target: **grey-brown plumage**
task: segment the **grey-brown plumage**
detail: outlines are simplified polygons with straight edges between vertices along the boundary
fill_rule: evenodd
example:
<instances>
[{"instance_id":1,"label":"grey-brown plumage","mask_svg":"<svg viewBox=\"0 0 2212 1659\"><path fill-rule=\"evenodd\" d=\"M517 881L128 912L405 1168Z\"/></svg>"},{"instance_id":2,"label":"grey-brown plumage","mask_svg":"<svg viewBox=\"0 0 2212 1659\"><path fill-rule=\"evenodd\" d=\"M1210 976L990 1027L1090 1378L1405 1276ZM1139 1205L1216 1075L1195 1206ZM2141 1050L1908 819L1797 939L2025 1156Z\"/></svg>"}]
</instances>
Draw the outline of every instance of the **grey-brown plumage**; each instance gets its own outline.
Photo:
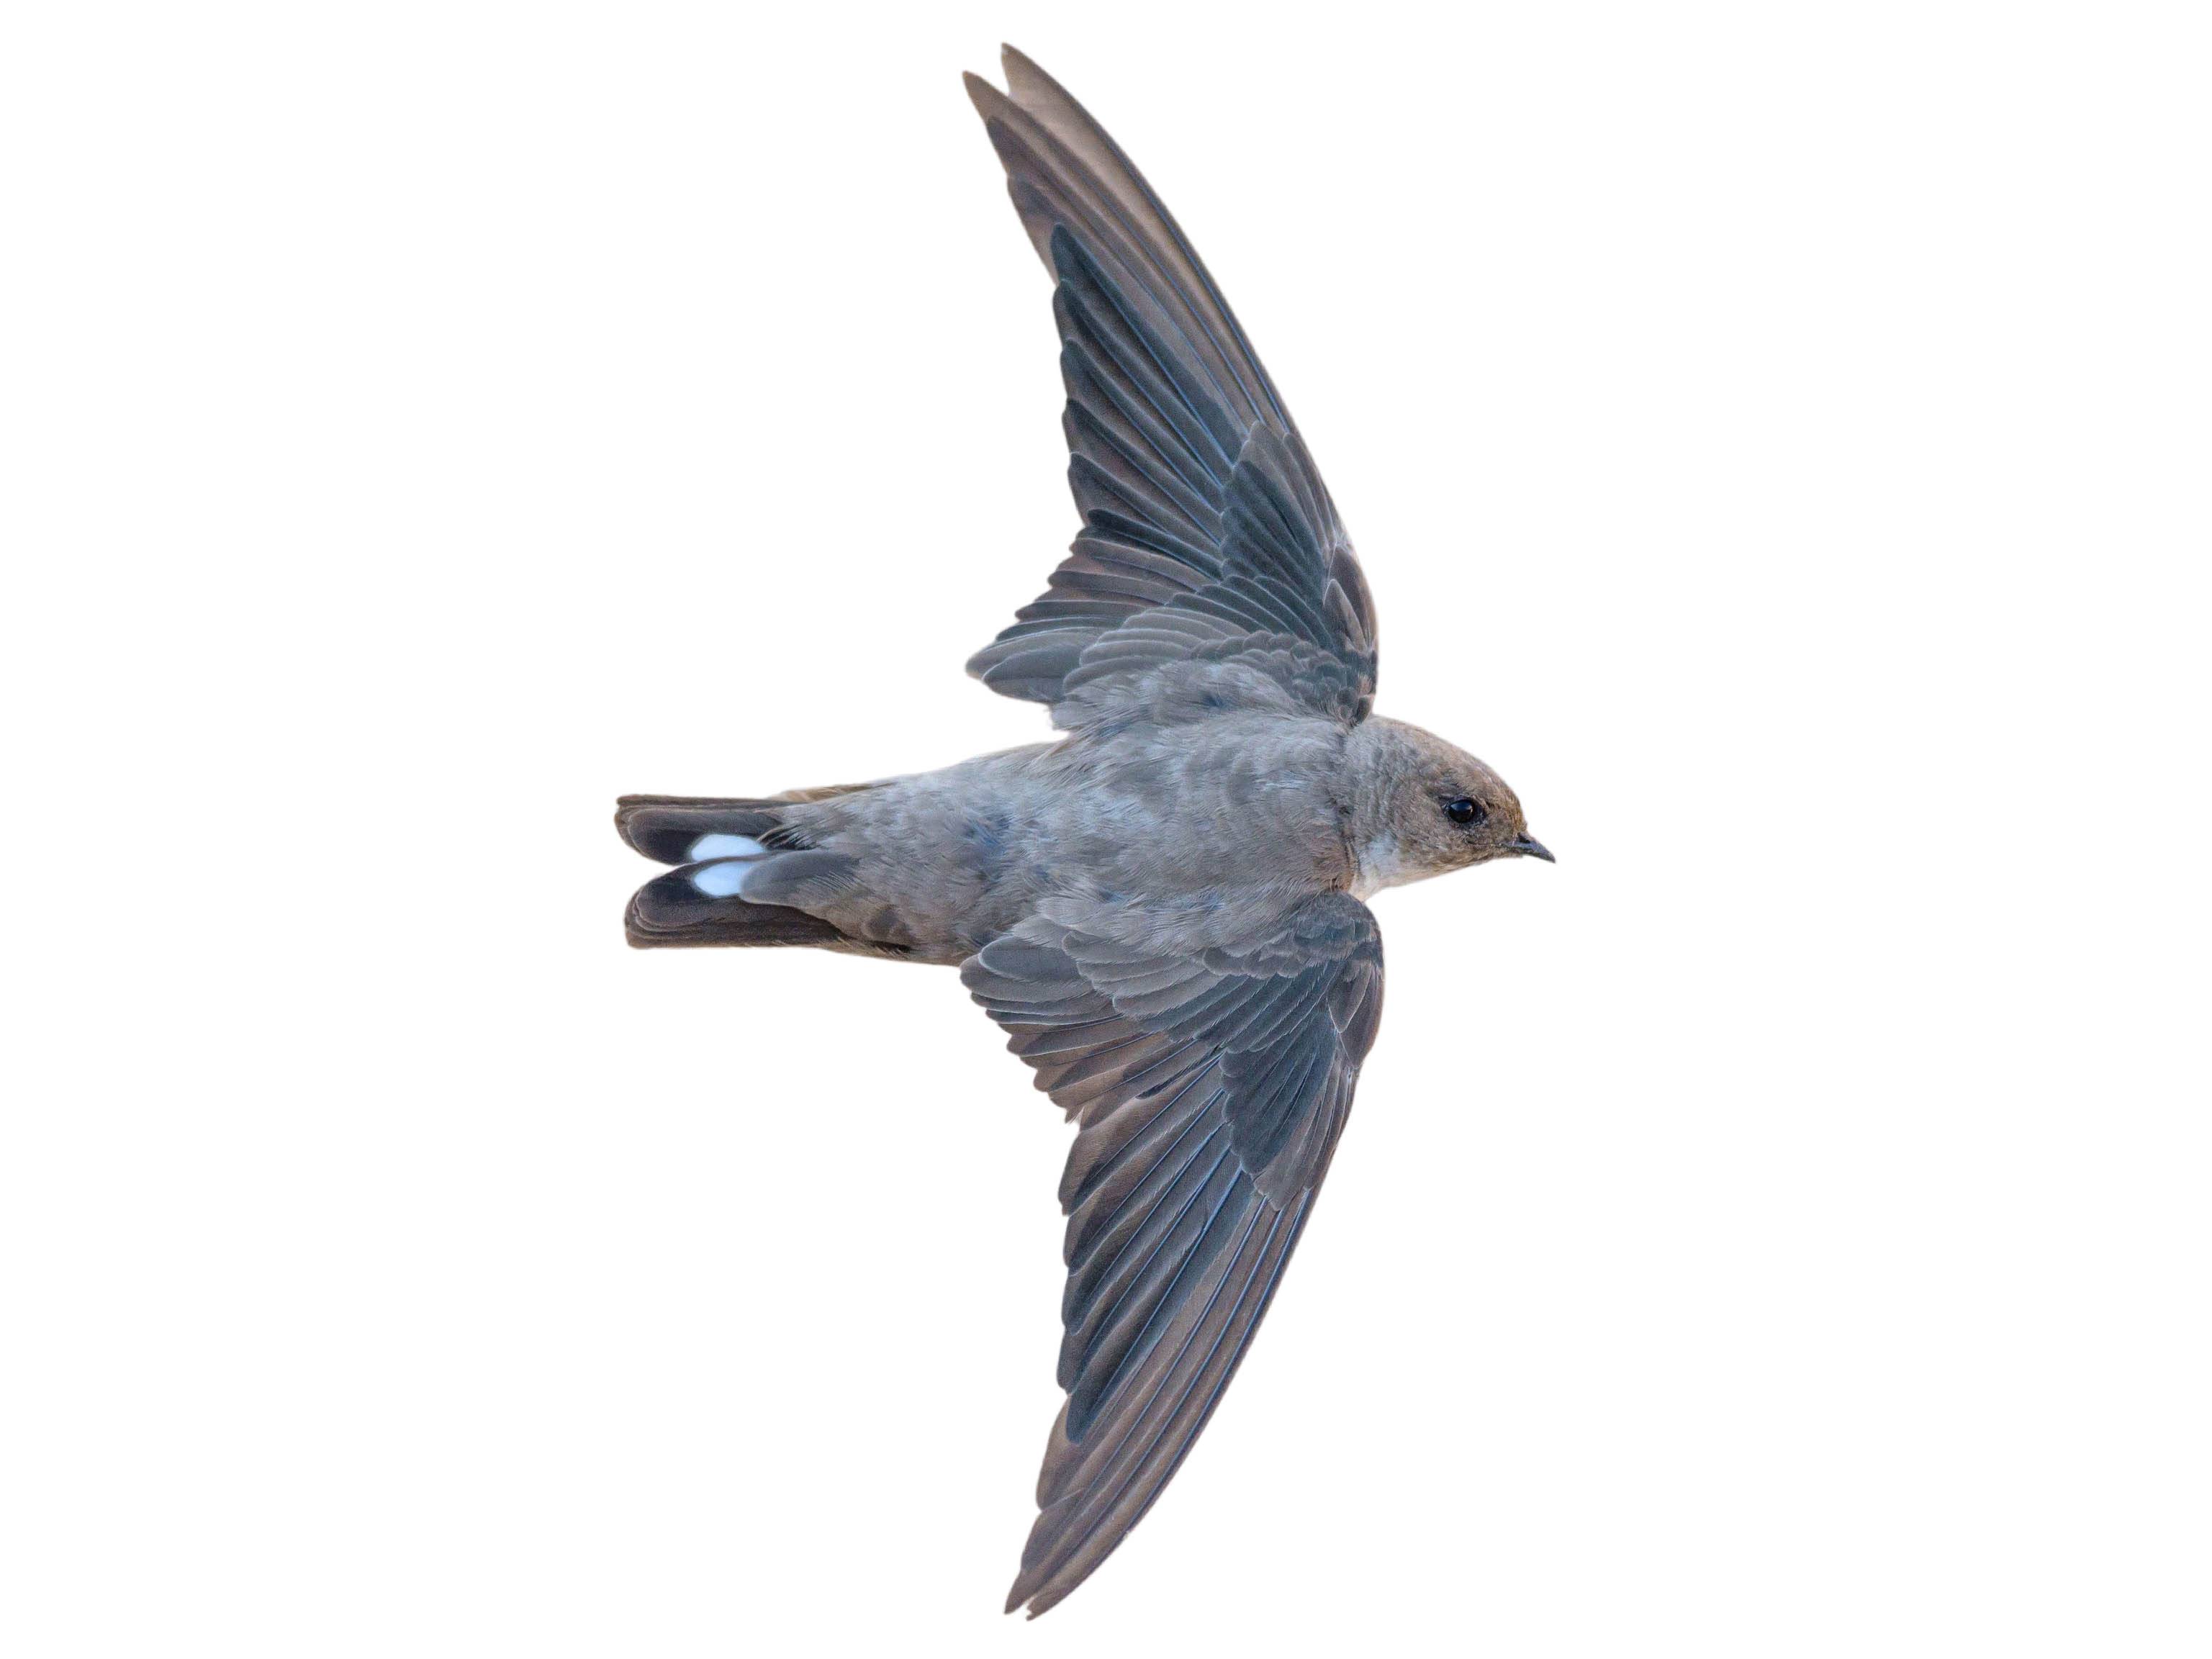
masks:
<instances>
[{"instance_id":1,"label":"grey-brown plumage","mask_svg":"<svg viewBox=\"0 0 2212 1659\"><path fill-rule=\"evenodd\" d=\"M1072 482L1084 526L1044 592L969 665L994 690L1048 705L1060 739L879 782L754 799L625 798L617 822L632 847L673 867L637 892L627 920L635 945L805 945L952 966L1080 1130L1062 1184L1068 1271L1059 1378L1068 1396L1044 1458L1037 1517L1007 1607L1044 1612L1092 1572L1155 1500L1203 1427L1265 1312L1328 1164L1380 1014L1383 965L1370 893L1503 856L1551 857L1527 832L1517 798L1483 763L1417 728L1370 714L1377 657L1373 605L1334 507L1274 389L1182 231L1103 130L1042 71L1009 48L1006 93L968 77L1024 226L1055 280Z\"/></svg>"}]
</instances>

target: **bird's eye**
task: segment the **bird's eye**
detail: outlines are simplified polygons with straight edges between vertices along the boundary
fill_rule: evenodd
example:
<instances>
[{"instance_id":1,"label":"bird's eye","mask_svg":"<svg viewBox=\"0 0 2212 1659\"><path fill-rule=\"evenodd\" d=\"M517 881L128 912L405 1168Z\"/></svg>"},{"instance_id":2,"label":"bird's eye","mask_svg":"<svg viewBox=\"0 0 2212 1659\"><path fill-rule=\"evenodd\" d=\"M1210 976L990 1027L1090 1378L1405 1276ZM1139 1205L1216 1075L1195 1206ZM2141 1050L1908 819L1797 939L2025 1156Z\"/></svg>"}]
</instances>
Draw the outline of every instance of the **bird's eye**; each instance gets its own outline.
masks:
<instances>
[{"instance_id":1,"label":"bird's eye","mask_svg":"<svg viewBox=\"0 0 2212 1659\"><path fill-rule=\"evenodd\" d=\"M1444 813L1455 824L1467 825L1480 822L1485 816L1484 807L1472 799L1462 797L1446 803L1443 807Z\"/></svg>"}]
</instances>

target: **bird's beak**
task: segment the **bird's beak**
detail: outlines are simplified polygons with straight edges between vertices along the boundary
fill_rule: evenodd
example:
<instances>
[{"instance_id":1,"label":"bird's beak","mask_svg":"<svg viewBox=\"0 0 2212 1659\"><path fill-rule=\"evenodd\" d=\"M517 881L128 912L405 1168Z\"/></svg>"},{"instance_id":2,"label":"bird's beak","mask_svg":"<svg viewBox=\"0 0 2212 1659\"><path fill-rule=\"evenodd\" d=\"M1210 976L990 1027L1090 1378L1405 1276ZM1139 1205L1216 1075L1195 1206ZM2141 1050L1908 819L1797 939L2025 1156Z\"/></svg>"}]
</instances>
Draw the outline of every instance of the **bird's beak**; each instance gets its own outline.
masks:
<instances>
[{"instance_id":1,"label":"bird's beak","mask_svg":"<svg viewBox=\"0 0 2212 1659\"><path fill-rule=\"evenodd\" d=\"M1540 859L1547 862L1556 862L1554 855L1539 842L1524 831L1511 844L1512 850L1518 855Z\"/></svg>"}]
</instances>

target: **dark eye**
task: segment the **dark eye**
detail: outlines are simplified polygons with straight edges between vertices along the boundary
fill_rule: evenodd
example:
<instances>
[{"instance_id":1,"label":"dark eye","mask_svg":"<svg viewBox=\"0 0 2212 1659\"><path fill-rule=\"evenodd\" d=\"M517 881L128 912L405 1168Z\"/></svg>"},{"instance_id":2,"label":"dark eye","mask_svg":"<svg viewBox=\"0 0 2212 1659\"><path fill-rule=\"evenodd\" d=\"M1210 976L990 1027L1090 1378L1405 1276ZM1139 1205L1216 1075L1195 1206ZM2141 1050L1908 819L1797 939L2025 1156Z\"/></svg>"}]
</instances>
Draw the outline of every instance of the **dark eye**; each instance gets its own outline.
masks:
<instances>
[{"instance_id":1,"label":"dark eye","mask_svg":"<svg viewBox=\"0 0 2212 1659\"><path fill-rule=\"evenodd\" d=\"M1471 799L1463 797L1451 800L1444 805L1443 810L1447 817L1455 824L1467 825L1480 822L1485 816L1484 807Z\"/></svg>"}]
</instances>

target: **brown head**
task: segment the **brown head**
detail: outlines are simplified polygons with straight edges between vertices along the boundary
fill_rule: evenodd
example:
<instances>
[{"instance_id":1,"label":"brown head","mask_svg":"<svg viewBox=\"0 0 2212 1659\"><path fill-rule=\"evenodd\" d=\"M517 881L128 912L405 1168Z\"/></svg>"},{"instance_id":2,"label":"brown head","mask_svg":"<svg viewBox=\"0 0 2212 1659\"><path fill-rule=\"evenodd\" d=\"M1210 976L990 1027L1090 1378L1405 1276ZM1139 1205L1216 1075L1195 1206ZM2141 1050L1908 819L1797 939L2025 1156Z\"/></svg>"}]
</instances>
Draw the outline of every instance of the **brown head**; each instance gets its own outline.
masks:
<instances>
[{"instance_id":1,"label":"brown head","mask_svg":"<svg viewBox=\"0 0 2212 1659\"><path fill-rule=\"evenodd\" d=\"M1355 890L1361 896L1500 858L1532 857L1552 862L1553 855L1528 834L1520 802L1510 787L1482 762L1419 727L1372 716L1353 730L1347 749L1349 836L1358 867Z\"/></svg>"}]
</instances>

